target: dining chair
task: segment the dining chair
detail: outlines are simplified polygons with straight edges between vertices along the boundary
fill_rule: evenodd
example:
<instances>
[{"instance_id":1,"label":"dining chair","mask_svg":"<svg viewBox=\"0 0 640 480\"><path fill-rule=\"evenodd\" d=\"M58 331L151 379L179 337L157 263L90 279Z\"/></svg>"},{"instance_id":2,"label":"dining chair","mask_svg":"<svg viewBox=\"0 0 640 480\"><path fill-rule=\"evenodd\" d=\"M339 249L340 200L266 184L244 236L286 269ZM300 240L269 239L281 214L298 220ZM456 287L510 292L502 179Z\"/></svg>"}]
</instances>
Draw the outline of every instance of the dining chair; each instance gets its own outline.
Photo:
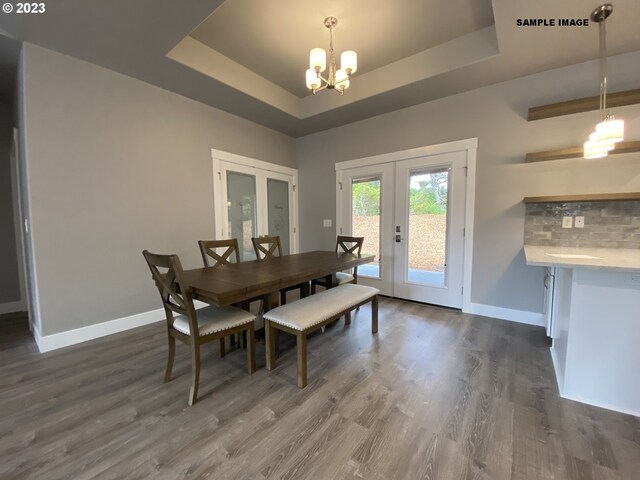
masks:
<instances>
[{"instance_id":1,"label":"dining chair","mask_svg":"<svg viewBox=\"0 0 640 480\"><path fill-rule=\"evenodd\" d=\"M161 297L166 317L168 345L168 360L163 383L170 382L175 354L175 340L177 339L190 347L192 360L192 383L187 404L192 405L197 401L200 369L200 345L219 339L220 355L224 356L224 339L226 335L245 332L248 340L247 353L248 373L253 374L256 369L254 334L254 315L237 307L230 306L221 308L208 307L195 311L192 290L183 280L183 270L178 255L160 255L144 250L143 255L148 265Z\"/></svg>"},{"instance_id":2,"label":"dining chair","mask_svg":"<svg viewBox=\"0 0 640 480\"><path fill-rule=\"evenodd\" d=\"M358 237L338 235L337 237L335 250L337 254L340 251L347 253L352 253L360 256L364 241L364 237ZM352 269L351 273L345 272L337 272L336 277L337 285L341 285L350 283L357 284L358 277L357 274L357 266ZM327 287L327 283L326 278L313 279L311 283L311 293L316 294L316 287L319 285L325 288Z\"/></svg>"},{"instance_id":3,"label":"dining chair","mask_svg":"<svg viewBox=\"0 0 640 480\"><path fill-rule=\"evenodd\" d=\"M226 265L240 262L239 249L237 239L233 238L234 239L220 240L200 240L198 243L201 253L203 261L206 267L215 267L221 265ZM223 248L226 249L220 253L218 251ZM233 254L234 261L229 260Z\"/></svg>"},{"instance_id":4,"label":"dining chair","mask_svg":"<svg viewBox=\"0 0 640 480\"><path fill-rule=\"evenodd\" d=\"M280 240L280 236L262 236L260 237L253 237L252 242L256 256L258 260L266 260L275 258L283 255L282 248ZM280 305L286 305L286 293L290 291L300 290L300 297L303 298L309 295L309 282L305 282L287 287L280 290Z\"/></svg>"}]
</instances>

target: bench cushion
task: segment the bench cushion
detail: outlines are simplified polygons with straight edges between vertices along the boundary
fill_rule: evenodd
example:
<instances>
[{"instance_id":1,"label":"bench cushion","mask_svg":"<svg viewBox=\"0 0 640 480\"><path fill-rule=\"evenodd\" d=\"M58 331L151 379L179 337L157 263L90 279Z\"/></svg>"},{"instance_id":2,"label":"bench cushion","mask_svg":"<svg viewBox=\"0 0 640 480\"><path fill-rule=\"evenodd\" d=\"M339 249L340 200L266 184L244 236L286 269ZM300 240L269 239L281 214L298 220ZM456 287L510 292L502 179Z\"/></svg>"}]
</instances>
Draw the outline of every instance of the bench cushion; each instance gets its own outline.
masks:
<instances>
[{"instance_id":1,"label":"bench cushion","mask_svg":"<svg viewBox=\"0 0 640 480\"><path fill-rule=\"evenodd\" d=\"M230 306L221 308L211 307L206 307L196 311L198 323L199 336L204 336L253 322L256 317L252 314L239 308ZM190 329L187 317L183 315L175 316L173 325L175 329L184 334L190 335Z\"/></svg>"},{"instance_id":2,"label":"bench cushion","mask_svg":"<svg viewBox=\"0 0 640 480\"><path fill-rule=\"evenodd\" d=\"M378 294L379 290L375 288L363 285L345 284L273 309L263 315L264 319L269 320L277 324L301 331L306 330L336 316L350 307L358 304Z\"/></svg>"}]
</instances>

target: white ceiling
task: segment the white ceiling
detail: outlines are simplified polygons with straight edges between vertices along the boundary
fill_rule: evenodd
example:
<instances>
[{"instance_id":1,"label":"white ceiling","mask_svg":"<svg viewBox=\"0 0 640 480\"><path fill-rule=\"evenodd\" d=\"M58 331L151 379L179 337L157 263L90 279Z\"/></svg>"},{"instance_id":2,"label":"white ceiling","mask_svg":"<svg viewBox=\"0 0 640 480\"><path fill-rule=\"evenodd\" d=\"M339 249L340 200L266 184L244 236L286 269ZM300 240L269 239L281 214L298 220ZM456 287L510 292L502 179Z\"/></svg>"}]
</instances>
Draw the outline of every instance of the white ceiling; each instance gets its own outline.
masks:
<instances>
[{"instance_id":1,"label":"white ceiling","mask_svg":"<svg viewBox=\"0 0 640 480\"><path fill-rule=\"evenodd\" d=\"M594 23L588 27L518 27L515 21L520 18L586 18L599 3L580 0L491 0L492 9L488 9L488 0L449 0L431 8L432 0L352 0L313 2L306 0L205 0L185 4L184 0L111 0L103 2L58 0L44 15L0 15L0 34L26 41L97 64L194 99L293 136L301 136L413 105L526 75L598 58L598 28ZM328 35L321 21L330 14L339 18L335 36L335 48L338 53L346 49L358 50L360 67L344 96L328 91L304 97L303 76L309 48L316 45L327 49ZM640 2L636 0L613 0L615 11L607 22L609 55L640 50Z\"/></svg>"},{"instance_id":2,"label":"white ceiling","mask_svg":"<svg viewBox=\"0 0 640 480\"><path fill-rule=\"evenodd\" d=\"M329 34L323 23L325 17L334 16L339 20L334 32L334 46L337 62L342 51L355 50L359 57L358 74L363 74L493 24L493 12L490 0L393 0L364 0L309 2L297 0L271 0L267 1L243 0L228 0L191 33L191 37L299 97L311 94L304 83L304 73L308 65L310 48L321 47L328 52Z\"/></svg>"}]
</instances>

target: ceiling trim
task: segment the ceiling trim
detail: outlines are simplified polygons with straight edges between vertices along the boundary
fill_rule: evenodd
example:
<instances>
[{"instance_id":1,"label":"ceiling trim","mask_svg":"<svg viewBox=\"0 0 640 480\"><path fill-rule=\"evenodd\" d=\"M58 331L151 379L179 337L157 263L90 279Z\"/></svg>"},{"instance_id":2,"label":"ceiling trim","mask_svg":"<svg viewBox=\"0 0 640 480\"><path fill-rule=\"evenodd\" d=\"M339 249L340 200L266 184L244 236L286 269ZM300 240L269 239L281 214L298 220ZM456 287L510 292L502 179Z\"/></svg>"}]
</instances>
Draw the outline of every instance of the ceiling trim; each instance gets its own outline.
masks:
<instances>
[{"instance_id":1,"label":"ceiling trim","mask_svg":"<svg viewBox=\"0 0 640 480\"><path fill-rule=\"evenodd\" d=\"M334 95L323 93L300 98L190 36L186 37L168 53L167 57L203 74L215 79L300 120L306 119L374 96L455 70L500 55L495 26L492 25L444 43L358 76L354 80L352 87L346 95Z\"/></svg>"}]
</instances>

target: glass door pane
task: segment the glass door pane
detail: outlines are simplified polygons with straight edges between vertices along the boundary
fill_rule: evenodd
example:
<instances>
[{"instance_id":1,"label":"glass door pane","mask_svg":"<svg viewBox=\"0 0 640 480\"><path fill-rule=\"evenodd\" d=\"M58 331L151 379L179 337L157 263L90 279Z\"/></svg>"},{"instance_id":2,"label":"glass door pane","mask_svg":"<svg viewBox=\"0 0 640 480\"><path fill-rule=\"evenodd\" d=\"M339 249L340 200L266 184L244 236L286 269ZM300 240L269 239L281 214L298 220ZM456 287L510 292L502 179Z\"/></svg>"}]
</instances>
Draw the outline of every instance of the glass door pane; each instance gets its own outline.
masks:
<instances>
[{"instance_id":1,"label":"glass door pane","mask_svg":"<svg viewBox=\"0 0 640 480\"><path fill-rule=\"evenodd\" d=\"M228 230L229 238L237 238L240 251L240 257L242 261L256 259L255 254L251 240L252 237L257 236L256 182L256 176L232 171L227 171L227 198L228 220Z\"/></svg>"},{"instance_id":2,"label":"glass door pane","mask_svg":"<svg viewBox=\"0 0 640 480\"><path fill-rule=\"evenodd\" d=\"M358 275L375 278L380 278L380 223L381 201L381 177L371 177L362 179L353 179L351 184L352 235L365 238L362 251L365 255L375 255L375 261L358 267Z\"/></svg>"},{"instance_id":3,"label":"glass door pane","mask_svg":"<svg viewBox=\"0 0 640 480\"><path fill-rule=\"evenodd\" d=\"M290 254L290 217L289 194L289 182L271 178L267 178L267 202L268 234L271 236L280 236L281 245L283 250L283 254L287 255Z\"/></svg>"},{"instance_id":4,"label":"glass door pane","mask_svg":"<svg viewBox=\"0 0 640 480\"><path fill-rule=\"evenodd\" d=\"M450 168L440 168L438 169L414 171L410 173L408 199L409 207L407 253L408 257L406 277L409 282L414 283L442 286L446 285L448 198Z\"/></svg>"}]
</instances>

